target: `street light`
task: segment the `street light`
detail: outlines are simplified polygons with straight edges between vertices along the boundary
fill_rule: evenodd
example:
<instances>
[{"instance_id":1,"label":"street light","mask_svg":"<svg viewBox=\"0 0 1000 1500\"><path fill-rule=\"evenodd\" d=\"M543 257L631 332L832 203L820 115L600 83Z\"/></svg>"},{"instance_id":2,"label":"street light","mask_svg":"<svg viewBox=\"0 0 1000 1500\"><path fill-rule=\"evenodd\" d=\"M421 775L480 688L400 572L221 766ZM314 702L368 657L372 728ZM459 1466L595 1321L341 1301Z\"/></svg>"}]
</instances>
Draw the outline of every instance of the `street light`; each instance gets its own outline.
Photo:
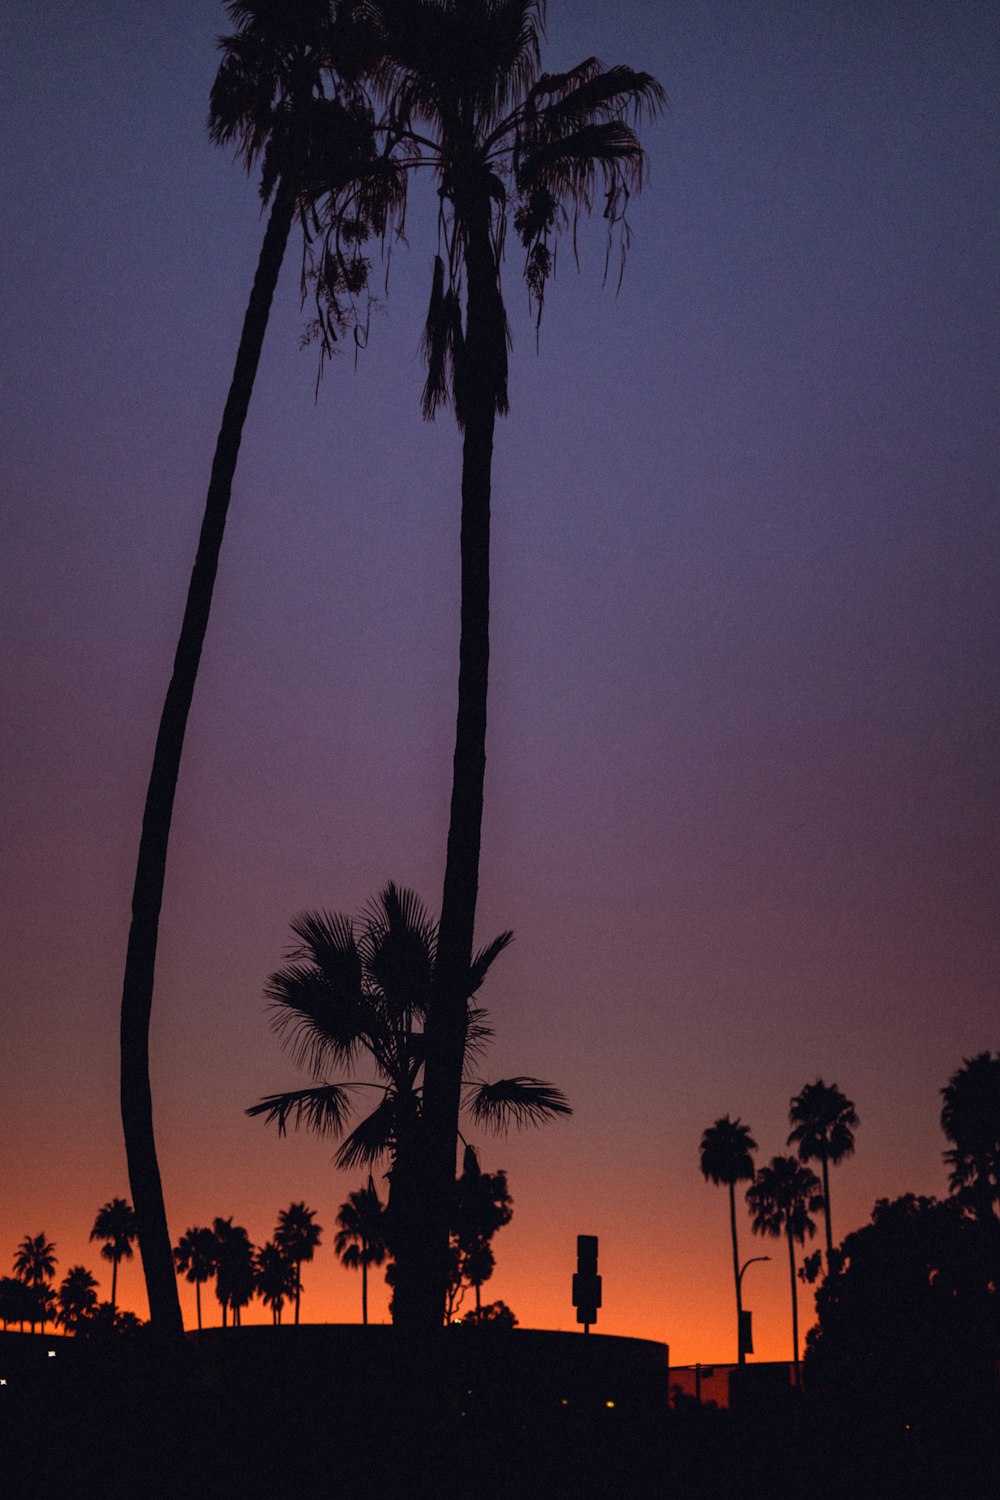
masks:
<instances>
[{"instance_id":1,"label":"street light","mask_svg":"<svg viewBox=\"0 0 1000 1500\"><path fill-rule=\"evenodd\" d=\"M744 1365L746 1353L752 1351L752 1313L743 1311L742 1302L742 1279L749 1266L757 1262L770 1261L771 1257L766 1255L749 1258L738 1271L737 1280L737 1297L739 1313L738 1348L738 1361L740 1366Z\"/></svg>"}]
</instances>

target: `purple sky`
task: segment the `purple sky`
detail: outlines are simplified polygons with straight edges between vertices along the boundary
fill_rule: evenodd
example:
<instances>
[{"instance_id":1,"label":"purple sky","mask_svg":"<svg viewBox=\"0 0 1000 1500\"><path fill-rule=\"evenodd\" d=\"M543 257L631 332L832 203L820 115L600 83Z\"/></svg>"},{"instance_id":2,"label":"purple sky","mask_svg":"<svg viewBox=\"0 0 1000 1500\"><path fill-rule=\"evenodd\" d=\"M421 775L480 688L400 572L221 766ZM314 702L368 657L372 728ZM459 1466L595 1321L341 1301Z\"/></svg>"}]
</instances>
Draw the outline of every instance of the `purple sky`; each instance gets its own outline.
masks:
<instances>
[{"instance_id":1,"label":"purple sky","mask_svg":"<svg viewBox=\"0 0 1000 1500\"><path fill-rule=\"evenodd\" d=\"M565 244L536 354L515 252L505 281L514 339L510 417L499 428L495 465L494 652L479 934L517 933L484 992L499 1033L486 1073L529 1072L561 1083L577 1110L572 1121L484 1147L484 1165L507 1167L516 1204L491 1287L529 1325L568 1326L574 1234L601 1235L606 1330L668 1339L678 1360L726 1358L730 1294L724 1198L697 1173L700 1131L725 1111L750 1121L765 1159L784 1149L788 1098L816 1075L841 1084L862 1115L856 1157L834 1175L834 1227L842 1234L864 1221L876 1196L945 1190L938 1092L965 1055L997 1045L997 736L998 16L989 4L578 3L552 0L546 63L555 70L591 53L651 70L667 88L671 110L644 134L652 161L621 294L602 288L603 224L582 231L580 275ZM3 886L0 1273L23 1235L45 1229L68 1264L98 1264L85 1236L98 1205L127 1188L116 1101L117 1007L142 798L228 378L262 231L254 186L203 131L222 7L185 0L131 8L12 2L5 27L3 357ZM334 361L314 404L315 355L300 348L296 249L287 260L251 409L178 796L155 1007L154 1089L171 1230L233 1213L260 1242L287 1201L306 1197L328 1227L353 1181L314 1139L279 1142L241 1111L262 1094L300 1081L269 1032L260 993L303 906L357 911L388 877L417 888L436 910L443 867L457 658L458 443L451 416L421 422L418 344L433 251L432 208L416 201L366 353ZM786 1278L779 1262L754 1270L759 1352L782 1358L789 1340ZM318 1317L355 1317L356 1282L334 1266L326 1235ZM142 1306L135 1267L122 1290Z\"/></svg>"}]
</instances>

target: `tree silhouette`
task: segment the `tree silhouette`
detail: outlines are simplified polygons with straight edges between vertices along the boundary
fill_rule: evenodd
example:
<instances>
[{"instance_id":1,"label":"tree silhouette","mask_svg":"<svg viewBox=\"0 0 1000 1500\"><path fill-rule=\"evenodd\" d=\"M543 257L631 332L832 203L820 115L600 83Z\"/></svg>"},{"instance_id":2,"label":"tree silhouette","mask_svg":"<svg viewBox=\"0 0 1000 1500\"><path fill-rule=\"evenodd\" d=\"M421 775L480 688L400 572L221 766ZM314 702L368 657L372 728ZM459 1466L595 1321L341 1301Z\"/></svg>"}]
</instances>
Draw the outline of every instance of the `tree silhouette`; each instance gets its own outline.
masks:
<instances>
[{"instance_id":1,"label":"tree silhouette","mask_svg":"<svg viewBox=\"0 0 1000 1500\"><path fill-rule=\"evenodd\" d=\"M424 1204L417 1172L424 1055L424 1028L431 1003L437 952L437 929L416 894L389 884L362 914L358 928L348 916L306 912L291 924L299 941L286 968L272 975L267 987L275 1029L297 1064L309 1067L319 1082L305 1088L269 1096L246 1111L276 1123L280 1132L303 1124L323 1135L342 1136L352 1113L351 1089L365 1086L379 1091L378 1104L343 1139L334 1160L342 1168L370 1167L385 1154L391 1155L386 1233L396 1262L393 1320L406 1324L413 1287L414 1245L422 1233ZM497 1131L571 1113L562 1092L541 1080L520 1076L491 1082L466 1076L466 1105L475 1121ZM506 931L473 958L463 986L467 1013L466 1061L473 1063L491 1035L484 1010L471 1005L492 964L513 937ZM344 1084L327 1082L324 1075L335 1068L353 1080L363 1054L373 1063L375 1080Z\"/></svg>"},{"instance_id":2,"label":"tree silhouette","mask_svg":"<svg viewBox=\"0 0 1000 1500\"><path fill-rule=\"evenodd\" d=\"M222 1327L227 1326L227 1312L232 1312L232 1327L240 1326L242 1308L249 1304L255 1290L254 1261L254 1248L244 1227L232 1225L232 1217L226 1219L217 1216L212 1224L216 1242L216 1296L222 1309Z\"/></svg>"},{"instance_id":3,"label":"tree silhouette","mask_svg":"<svg viewBox=\"0 0 1000 1500\"><path fill-rule=\"evenodd\" d=\"M118 1266L122 1259L131 1259L133 1255L132 1244L137 1235L137 1226L134 1211L124 1199L114 1198L107 1203L98 1211L90 1236L91 1241L102 1241L101 1256L113 1265L111 1299L113 1314L117 1306L116 1290Z\"/></svg>"},{"instance_id":4,"label":"tree silhouette","mask_svg":"<svg viewBox=\"0 0 1000 1500\"><path fill-rule=\"evenodd\" d=\"M833 1255L833 1243L829 1188L829 1165L835 1165L854 1152L854 1131L860 1123L853 1103L834 1085L826 1086L820 1078L814 1083L805 1085L800 1093L791 1100L788 1119L794 1127L788 1137L788 1145L796 1145L799 1158L803 1161L817 1160L821 1162L823 1201L828 1269Z\"/></svg>"},{"instance_id":5,"label":"tree silhouette","mask_svg":"<svg viewBox=\"0 0 1000 1500\"><path fill-rule=\"evenodd\" d=\"M513 1212L513 1203L509 1192L505 1172L485 1173L481 1170L476 1150L466 1145L463 1161L463 1171L455 1183L452 1217L455 1277L449 1292L448 1317L460 1300L459 1293L463 1282L474 1289L476 1319L482 1312L481 1286L490 1278L495 1267L492 1240L496 1232L510 1222Z\"/></svg>"},{"instance_id":6,"label":"tree silhouette","mask_svg":"<svg viewBox=\"0 0 1000 1500\"><path fill-rule=\"evenodd\" d=\"M237 31L219 41L224 56L211 92L209 130L216 144L234 145L248 171L261 163L261 199L271 207L216 445L201 531L171 676L159 725L144 810L134 886L121 1006L121 1108L130 1178L152 1322L165 1335L180 1340L183 1330L152 1123L148 1045L158 931L171 819L187 722L207 626L236 463L275 288L292 223L311 212L318 194L325 202L327 217L337 222L340 210L335 202L369 169L375 146L370 115L355 91L342 89L334 69L339 37L326 0L228 0L226 8ZM352 195L352 261L330 259L325 281L330 288L343 290L345 270L355 291L364 279L363 239L384 226L385 198L372 189L361 206ZM392 174L383 180L391 196Z\"/></svg>"},{"instance_id":7,"label":"tree silhouette","mask_svg":"<svg viewBox=\"0 0 1000 1500\"><path fill-rule=\"evenodd\" d=\"M337 1230L334 1240L334 1252L346 1268L362 1270L362 1322L365 1327L368 1323L368 1266L382 1266L388 1253L385 1237L385 1209L380 1199L370 1174L366 1188L350 1193L337 1214Z\"/></svg>"},{"instance_id":8,"label":"tree silhouette","mask_svg":"<svg viewBox=\"0 0 1000 1500\"><path fill-rule=\"evenodd\" d=\"M51 1312L53 1297L51 1283L57 1261L54 1244L46 1240L44 1233L27 1237L19 1243L15 1256L14 1265L15 1276L32 1292L31 1308L28 1317L33 1332L39 1322L43 1333Z\"/></svg>"},{"instance_id":9,"label":"tree silhouette","mask_svg":"<svg viewBox=\"0 0 1000 1500\"><path fill-rule=\"evenodd\" d=\"M34 1324L38 1318L38 1300L32 1287L18 1276L0 1278L0 1320L5 1331L10 1323L17 1323L23 1333L25 1323Z\"/></svg>"},{"instance_id":10,"label":"tree silhouette","mask_svg":"<svg viewBox=\"0 0 1000 1500\"><path fill-rule=\"evenodd\" d=\"M215 1275L218 1244L213 1230L202 1227L191 1227L182 1235L173 1251L176 1269L185 1275L186 1280L195 1285L197 1326L200 1332L202 1327L201 1286Z\"/></svg>"},{"instance_id":11,"label":"tree silhouette","mask_svg":"<svg viewBox=\"0 0 1000 1500\"><path fill-rule=\"evenodd\" d=\"M273 1325L280 1325L285 1301L295 1297L299 1283L296 1267L279 1245L270 1240L255 1253L255 1288L265 1305L271 1308Z\"/></svg>"},{"instance_id":12,"label":"tree silhouette","mask_svg":"<svg viewBox=\"0 0 1000 1500\"><path fill-rule=\"evenodd\" d=\"M316 1249L320 1242L322 1230L314 1223L315 1210L307 1209L304 1202L290 1204L289 1208L279 1213L277 1226L274 1232L274 1242L294 1267L295 1275L295 1325L299 1323L301 1291L301 1268L303 1263L312 1261Z\"/></svg>"},{"instance_id":13,"label":"tree silhouette","mask_svg":"<svg viewBox=\"0 0 1000 1500\"><path fill-rule=\"evenodd\" d=\"M68 1333L76 1333L82 1324L92 1317L97 1307L97 1283L91 1272L81 1265L70 1268L59 1287L58 1296L58 1320Z\"/></svg>"},{"instance_id":14,"label":"tree silhouette","mask_svg":"<svg viewBox=\"0 0 1000 1500\"><path fill-rule=\"evenodd\" d=\"M949 1180L951 1192L973 1207L984 1224L995 1225L997 1210L1000 1206L1000 1051L994 1056L987 1050L965 1060L942 1091L941 1126L952 1147L943 1154L950 1167Z\"/></svg>"},{"instance_id":15,"label":"tree silhouette","mask_svg":"<svg viewBox=\"0 0 1000 1500\"><path fill-rule=\"evenodd\" d=\"M821 1207L823 1202L819 1179L813 1171L791 1157L774 1156L769 1166L761 1167L746 1194L751 1213L754 1232L778 1238L784 1235L787 1241L789 1254L793 1333L793 1348L796 1385L800 1384L800 1368L795 1243L804 1244L806 1236L813 1237L816 1227L809 1215Z\"/></svg>"},{"instance_id":16,"label":"tree silhouette","mask_svg":"<svg viewBox=\"0 0 1000 1500\"><path fill-rule=\"evenodd\" d=\"M482 821L489 649L489 550L492 452L496 417L508 410L507 373L508 327L499 270L509 213L526 252L526 283L540 310L559 229L590 209L599 191L605 219L623 249L628 235L623 213L630 194L641 186L645 156L628 120L662 105L662 89L649 75L619 66L605 71L593 58L560 75L540 74L540 41L544 25L544 0L365 0L362 11L372 36L371 86L393 113L406 165L435 172L439 194L438 239L424 344L428 369L422 404L427 417L450 399L463 438L461 528L461 626L458 698L452 791L433 1008L428 1015L423 1206L413 1326L431 1329L441 1323L447 1273L448 1231L465 1053L467 978L473 953Z\"/></svg>"},{"instance_id":17,"label":"tree silhouette","mask_svg":"<svg viewBox=\"0 0 1000 1500\"><path fill-rule=\"evenodd\" d=\"M700 1146L700 1167L706 1180L728 1187L733 1267L737 1312L737 1335L738 1363L745 1364L745 1354L740 1330L742 1319L741 1284L735 1201L735 1186L738 1182L754 1178L754 1166L752 1153L758 1148L749 1127L741 1123L739 1117L732 1121L727 1113L704 1131Z\"/></svg>"}]
</instances>

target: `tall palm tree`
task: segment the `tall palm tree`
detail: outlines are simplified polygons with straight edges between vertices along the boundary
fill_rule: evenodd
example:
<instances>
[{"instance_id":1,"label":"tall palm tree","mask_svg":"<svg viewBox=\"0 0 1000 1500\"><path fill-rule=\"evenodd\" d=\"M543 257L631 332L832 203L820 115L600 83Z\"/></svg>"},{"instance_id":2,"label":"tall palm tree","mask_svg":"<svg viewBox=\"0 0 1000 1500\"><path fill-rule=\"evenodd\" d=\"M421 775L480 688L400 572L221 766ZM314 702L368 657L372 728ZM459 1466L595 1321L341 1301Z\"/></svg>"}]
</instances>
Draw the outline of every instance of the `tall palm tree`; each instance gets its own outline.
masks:
<instances>
[{"instance_id":1,"label":"tall palm tree","mask_svg":"<svg viewBox=\"0 0 1000 1500\"><path fill-rule=\"evenodd\" d=\"M859 1125L859 1119L853 1103L834 1085L826 1086L821 1078L806 1086L790 1101L789 1120L794 1127L788 1137L788 1145L797 1145L797 1154L802 1161L818 1160L821 1164L827 1261L828 1270L833 1252L833 1244L829 1186L829 1168L853 1153L855 1144L854 1131Z\"/></svg>"},{"instance_id":2,"label":"tall palm tree","mask_svg":"<svg viewBox=\"0 0 1000 1500\"><path fill-rule=\"evenodd\" d=\"M268 1096L246 1112L275 1123L282 1134L290 1122L342 1140L334 1160L342 1168L370 1167L386 1154L390 1161L386 1230L396 1264L392 1317L402 1326L412 1319L415 1251L424 1209L417 1169L423 1097L424 1030L432 1000L437 954L437 928L417 896L390 883L355 922L345 914L305 913L291 924L298 941L287 966L271 976L267 986L274 1027L297 1064L311 1068L316 1081L308 1087ZM560 1090L538 1079L519 1076L491 1082L465 1075L465 1103L474 1121L495 1130L535 1123L572 1112ZM494 961L513 938L505 931L472 959L463 986L466 1010L465 1061L471 1066L491 1035L484 1010L471 1004ZM344 1136L352 1111L351 1090L373 1089L379 1097L374 1108ZM369 1058L375 1078L355 1078L363 1057ZM326 1081L333 1069L347 1078L347 1084Z\"/></svg>"},{"instance_id":3,"label":"tall palm tree","mask_svg":"<svg viewBox=\"0 0 1000 1500\"><path fill-rule=\"evenodd\" d=\"M810 1215L821 1207L823 1202L820 1180L812 1170L791 1157L774 1156L769 1166L761 1167L745 1196L751 1209L753 1232L778 1238L784 1235L787 1241L789 1254L793 1333L793 1350L796 1386L800 1385L800 1366L795 1243L804 1244L806 1237L815 1235L816 1226Z\"/></svg>"},{"instance_id":4,"label":"tall palm tree","mask_svg":"<svg viewBox=\"0 0 1000 1500\"><path fill-rule=\"evenodd\" d=\"M81 1324L92 1316L97 1306L97 1282L91 1272L81 1265L70 1268L59 1287L58 1296L58 1320L69 1334L77 1332Z\"/></svg>"},{"instance_id":5,"label":"tall palm tree","mask_svg":"<svg viewBox=\"0 0 1000 1500\"><path fill-rule=\"evenodd\" d=\"M125 1199L115 1198L106 1203L98 1212L90 1236L90 1241L103 1241L101 1256L113 1265L111 1298L112 1320L117 1306L116 1292L118 1267L121 1259L131 1259L133 1255L132 1244L137 1236L137 1225L134 1211Z\"/></svg>"},{"instance_id":6,"label":"tall palm tree","mask_svg":"<svg viewBox=\"0 0 1000 1500\"><path fill-rule=\"evenodd\" d=\"M965 1060L942 1091L941 1126L952 1147L943 1154L951 1169L949 1175L951 1192L971 1204L982 1222L995 1226L997 1211L1000 1207L1000 1051L994 1056L987 1050Z\"/></svg>"},{"instance_id":7,"label":"tall palm tree","mask_svg":"<svg viewBox=\"0 0 1000 1500\"><path fill-rule=\"evenodd\" d=\"M215 1217L213 1231L216 1241L216 1296L222 1309L222 1326L226 1328L228 1311L232 1311L232 1327L240 1326L242 1308L249 1304L255 1290L254 1263L254 1248L244 1227L233 1225L232 1218Z\"/></svg>"},{"instance_id":8,"label":"tall palm tree","mask_svg":"<svg viewBox=\"0 0 1000 1500\"><path fill-rule=\"evenodd\" d=\"M385 1237L385 1208L380 1198L371 1175L365 1188L350 1193L338 1211L334 1250L336 1255L346 1268L362 1270L362 1322L365 1327L368 1323L368 1269L370 1265L378 1267L383 1264L388 1253Z\"/></svg>"},{"instance_id":9,"label":"tall palm tree","mask_svg":"<svg viewBox=\"0 0 1000 1500\"><path fill-rule=\"evenodd\" d=\"M509 213L527 254L526 277L540 310L557 230L590 208L599 191L606 220L625 244L624 204L642 182L644 154L628 119L661 106L663 91L651 76L620 66L605 71L594 58L561 75L540 75L540 43L544 28L545 0L365 0L360 8L373 35L372 85L377 97L391 106L405 164L434 169L439 192L438 241L425 339L428 373L422 404L428 418L450 398L463 439L461 525L461 641L453 779L435 983L427 1040L423 1208L417 1322L430 1330L442 1320L448 1260L448 1219L455 1168L467 1019L465 986L473 952L481 837L488 687L491 469L496 416L508 410L507 373L508 327L499 273Z\"/></svg>"},{"instance_id":10,"label":"tall palm tree","mask_svg":"<svg viewBox=\"0 0 1000 1500\"><path fill-rule=\"evenodd\" d=\"M57 1262L54 1243L46 1241L45 1234L41 1233L33 1237L25 1237L18 1246L14 1261L15 1275L33 1294L30 1311L28 1316L33 1332L37 1322L41 1322L43 1334L49 1312L52 1298L51 1282Z\"/></svg>"},{"instance_id":11,"label":"tall palm tree","mask_svg":"<svg viewBox=\"0 0 1000 1500\"><path fill-rule=\"evenodd\" d=\"M285 1301L295 1296L299 1284L295 1265L277 1243L269 1241L256 1252L254 1269L256 1289L265 1305L271 1308L273 1325L280 1326L282 1319L282 1313Z\"/></svg>"},{"instance_id":12,"label":"tall palm tree","mask_svg":"<svg viewBox=\"0 0 1000 1500\"><path fill-rule=\"evenodd\" d=\"M339 41L327 0L227 0L226 8L237 31L219 41L224 56L211 92L209 132L216 144L233 145L248 170L261 163L261 198L271 206L214 454L202 525L171 676L161 715L146 796L134 886L121 1004L121 1109L129 1172L152 1322L165 1336L180 1339L183 1331L153 1129L148 1044L159 922L172 813L187 723L205 634L240 444L278 276L294 219L308 215L317 194L326 198L329 214L338 219L332 200L367 170L374 150L370 118L354 93L341 100L333 67ZM365 221L353 203L353 259L328 257L324 280L333 300L333 323L345 314L342 294L358 290L364 278L360 244L370 229L379 230L380 195L370 193L364 207L374 216Z\"/></svg>"},{"instance_id":13,"label":"tall palm tree","mask_svg":"<svg viewBox=\"0 0 1000 1500\"><path fill-rule=\"evenodd\" d=\"M195 1284L197 1327L200 1333L202 1326L201 1287L215 1274L218 1243L213 1230L202 1227L191 1227L181 1236L173 1252L177 1271L183 1273L187 1282Z\"/></svg>"},{"instance_id":14,"label":"tall palm tree","mask_svg":"<svg viewBox=\"0 0 1000 1500\"><path fill-rule=\"evenodd\" d=\"M307 1209L304 1202L290 1204L289 1208L279 1213L277 1226L274 1232L274 1242L295 1268L295 1311L294 1321L297 1326L299 1322L301 1292L301 1268L303 1263L311 1262L321 1239L322 1230L315 1222L315 1210Z\"/></svg>"},{"instance_id":15,"label":"tall palm tree","mask_svg":"<svg viewBox=\"0 0 1000 1500\"><path fill-rule=\"evenodd\" d=\"M736 1298L738 1359L739 1364L745 1364L744 1341L742 1335L742 1305L740 1268L735 1201L735 1185L741 1181L751 1181L754 1176L753 1152L758 1148L749 1126L742 1124L738 1116L734 1121L727 1114L704 1131L700 1146L700 1167L706 1180L728 1187L734 1280Z\"/></svg>"}]
</instances>

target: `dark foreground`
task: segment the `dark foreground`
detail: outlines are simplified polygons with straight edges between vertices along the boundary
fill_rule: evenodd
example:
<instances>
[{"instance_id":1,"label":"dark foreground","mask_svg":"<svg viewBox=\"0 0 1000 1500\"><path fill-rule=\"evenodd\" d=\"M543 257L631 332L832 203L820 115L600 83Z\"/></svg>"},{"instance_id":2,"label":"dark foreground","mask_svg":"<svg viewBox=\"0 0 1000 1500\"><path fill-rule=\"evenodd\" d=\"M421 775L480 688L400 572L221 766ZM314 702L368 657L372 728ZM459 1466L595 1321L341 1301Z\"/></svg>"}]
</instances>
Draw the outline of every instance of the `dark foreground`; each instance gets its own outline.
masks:
<instances>
[{"instance_id":1,"label":"dark foreground","mask_svg":"<svg viewBox=\"0 0 1000 1500\"><path fill-rule=\"evenodd\" d=\"M448 1330L434 1349L406 1350L388 1329L252 1328L208 1333L173 1366L137 1339L100 1344L11 1334L0 1335L0 1484L9 1500L120 1500L349 1500L499 1500L503 1497L616 1497L688 1500L803 1500L895 1500L963 1494L1000 1495L1000 1443L994 1403L972 1413L951 1407L944 1392L938 1412L890 1429L862 1410L791 1392L750 1396L727 1413L690 1404L667 1410L666 1348L629 1341L554 1335Z\"/></svg>"}]
</instances>

